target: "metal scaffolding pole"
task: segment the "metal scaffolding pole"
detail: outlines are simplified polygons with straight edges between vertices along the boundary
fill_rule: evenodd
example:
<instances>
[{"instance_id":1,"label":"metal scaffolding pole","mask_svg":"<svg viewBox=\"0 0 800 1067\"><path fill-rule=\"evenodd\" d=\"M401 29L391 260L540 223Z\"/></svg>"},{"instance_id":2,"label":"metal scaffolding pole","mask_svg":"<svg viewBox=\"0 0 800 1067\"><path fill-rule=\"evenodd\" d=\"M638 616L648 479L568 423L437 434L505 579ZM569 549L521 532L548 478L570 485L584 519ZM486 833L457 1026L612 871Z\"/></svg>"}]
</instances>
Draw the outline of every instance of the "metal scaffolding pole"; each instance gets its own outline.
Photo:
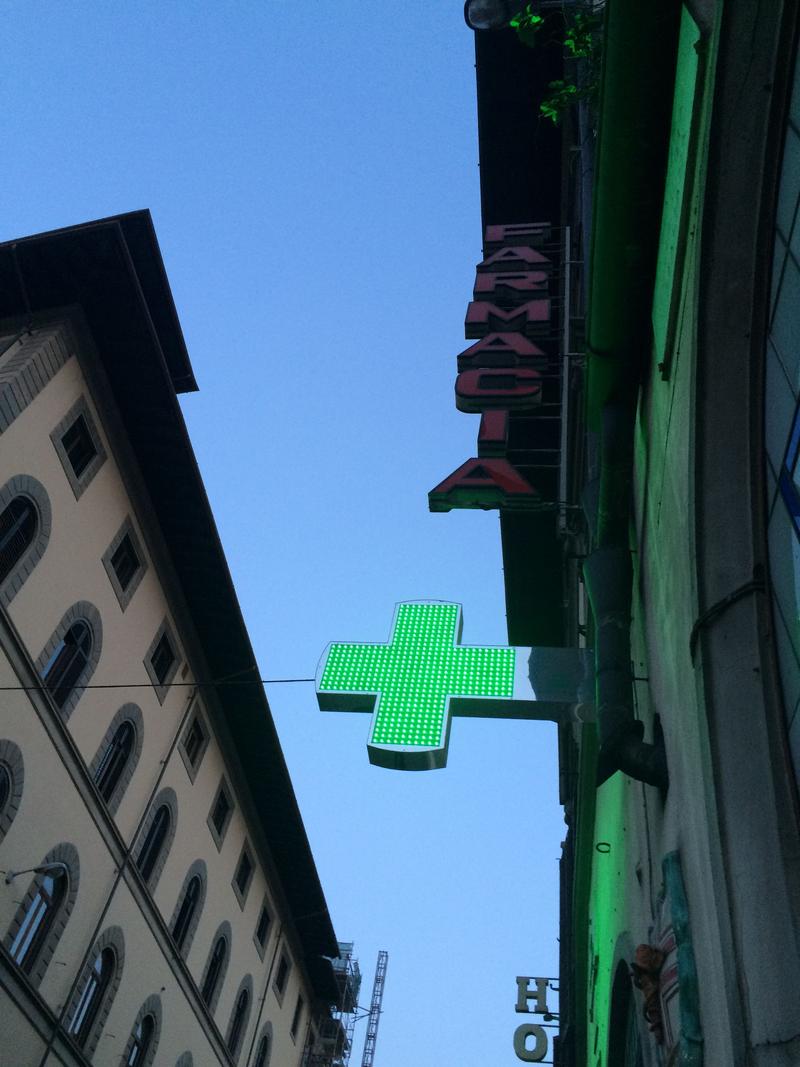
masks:
<instances>
[{"instance_id":1,"label":"metal scaffolding pole","mask_svg":"<svg viewBox=\"0 0 800 1067\"><path fill-rule=\"evenodd\" d=\"M377 964L370 1008L368 1025L362 1059L361 1067L373 1067L375 1047L381 1010L386 972L388 961L388 951L380 950L378 956Z\"/></svg>"}]
</instances>

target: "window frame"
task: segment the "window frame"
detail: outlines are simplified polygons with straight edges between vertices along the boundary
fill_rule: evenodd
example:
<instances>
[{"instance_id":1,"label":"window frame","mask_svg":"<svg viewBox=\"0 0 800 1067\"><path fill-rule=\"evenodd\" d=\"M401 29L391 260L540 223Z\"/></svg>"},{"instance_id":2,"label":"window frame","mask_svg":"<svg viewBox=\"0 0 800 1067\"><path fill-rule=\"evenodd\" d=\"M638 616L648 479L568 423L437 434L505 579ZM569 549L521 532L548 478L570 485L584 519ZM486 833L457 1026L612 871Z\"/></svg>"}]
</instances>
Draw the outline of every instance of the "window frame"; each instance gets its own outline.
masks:
<instances>
[{"instance_id":1,"label":"window frame","mask_svg":"<svg viewBox=\"0 0 800 1067\"><path fill-rule=\"evenodd\" d=\"M248 894L253 881L256 869L256 863L253 851L246 839L240 851L231 883L235 895L241 909L244 910ZM239 883L239 872L241 867L246 862L250 864L243 888Z\"/></svg>"},{"instance_id":2,"label":"window frame","mask_svg":"<svg viewBox=\"0 0 800 1067\"><path fill-rule=\"evenodd\" d=\"M284 947L280 953L274 979L272 984L275 995L279 1005L282 1005L284 996L288 987L289 979L292 969L292 961L290 956ZM282 967L284 967L282 983L280 980Z\"/></svg>"},{"instance_id":3,"label":"window frame","mask_svg":"<svg viewBox=\"0 0 800 1067\"><path fill-rule=\"evenodd\" d=\"M50 433L50 437L76 500L80 498L106 460L107 455L99 434L96 423L85 396L81 396L71 407ZM83 419L88 436L96 452L78 476L75 472L63 441L64 436L76 425L79 419Z\"/></svg>"},{"instance_id":4,"label":"window frame","mask_svg":"<svg viewBox=\"0 0 800 1067\"><path fill-rule=\"evenodd\" d=\"M66 892L43 935L30 965L26 970L29 981L37 987L43 978L72 912L79 888L80 876L80 866L78 852L72 844L63 841L47 853L37 866L46 867L51 864L63 864L68 870ZM4 948L9 952L39 891L47 872L40 872L34 874L3 939Z\"/></svg>"},{"instance_id":5,"label":"window frame","mask_svg":"<svg viewBox=\"0 0 800 1067\"><path fill-rule=\"evenodd\" d=\"M15 475L0 490L0 511L4 510L16 497L25 496L32 502L37 512L38 521L35 537L16 561L12 568L0 584L0 603L7 608L22 587L43 555L49 542L52 526L52 511L48 494L40 482L28 475Z\"/></svg>"},{"instance_id":6,"label":"window frame","mask_svg":"<svg viewBox=\"0 0 800 1067\"><path fill-rule=\"evenodd\" d=\"M139 538L129 516L124 521L101 558L103 565L122 611L125 611L143 578L147 568L147 560ZM127 538L130 543L132 550L138 561L138 565L134 571L127 585L123 587L120 581L113 563L113 558Z\"/></svg>"},{"instance_id":7,"label":"window frame","mask_svg":"<svg viewBox=\"0 0 800 1067\"><path fill-rule=\"evenodd\" d=\"M133 850L133 865L152 894L155 890L170 852L177 828L178 812L177 798L174 790L169 786L160 791L152 803ZM158 814L165 806L168 810L169 822L164 836L147 877L142 873L139 866L139 857L149 837Z\"/></svg>"},{"instance_id":8,"label":"window frame","mask_svg":"<svg viewBox=\"0 0 800 1067\"><path fill-rule=\"evenodd\" d=\"M198 701L191 714L180 740L178 749L191 782L194 782L211 739L210 730L205 719ZM194 761L191 760L188 748L187 741L195 725L199 725L203 738Z\"/></svg>"},{"instance_id":9,"label":"window frame","mask_svg":"<svg viewBox=\"0 0 800 1067\"><path fill-rule=\"evenodd\" d=\"M207 824L218 851L220 852L236 806L232 790L223 774L214 796L207 818ZM220 796L224 792L229 806L221 828L218 830L212 818Z\"/></svg>"},{"instance_id":10,"label":"window frame","mask_svg":"<svg viewBox=\"0 0 800 1067\"><path fill-rule=\"evenodd\" d=\"M265 893L262 903L258 913L258 917L253 934L253 941L259 956L262 961L265 957L267 946L269 942L273 926L273 914L267 894ZM261 918L266 913L267 919L265 933L263 944L258 937L258 930L261 923Z\"/></svg>"},{"instance_id":11,"label":"window frame","mask_svg":"<svg viewBox=\"0 0 800 1067\"><path fill-rule=\"evenodd\" d=\"M197 929L204 905L207 886L207 868L204 860L196 859L190 866L186 874L169 923L169 930L180 956L185 959L187 957ZM180 943L176 940L174 930L183 909L190 885L197 877L200 882L200 892L192 913L187 924L186 931Z\"/></svg>"},{"instance_id":12,"label":"window frame","mask_svg":"<svg viewBox=\"0 0 800 1067\"><path fill-rule=\"evenodd\" d=\"M138 764L143 745L144 723L142 711L137 704L127 703L120 707L115 714L89 767L89 773L97 789L96 777L108 749L121 725L125 722L130 722L135 732L134 747L116 783L109 799L104 801L106 808L111 815L115 814L124 796Z\"/></svg>"},{"instance_id":13,"label":"window frame","mask_svg":"<svg viewBox=\"0 0 800 1067\"><path fill-rule=\"evenodd\" d=\"M230 958L231 948L231 926L227 920L223 920L212 937L211 945L201 979L198 985L199 994L209 1013L213 1017L225 978ZM206 998L205 989L216 950L220 941L224 941L224 954L220 962L217 972L214 985Z\"/></svg>"},{"instance_id":14,"label":"window frame","mask_svg":"<svg viewBox=\"0 0 800 1067\"><path fill-rule=\"evenodd\" d=\"M121 981L125 959L125 948L123 930L117 925L105 929L96 942L72 997L69 1008L65 1016L65 1030L75 1045L81 1048L87 1060L91 1059L103 1030ZM85 1034L83 1042L79 1042L72 1032L72 1027L96 962L109 949L114 955L114 969L100 996L100 1001Z\"/></svg>"},{"instance_id":15,"label":"window frame","mask_svg":"<svg viewBox=\"0 0 800 1067\"><path fill-rule=\"evenodd\" d=\"M0 809L0 844L11 826L19 809L24 789L24 762L21 751L15 743L7 739L0 739L0 763L9 780L9 791L5 802Z\"/></svg>"},{"instance_id":16,"label":"window frame","mask_svg":"<svg viewBox=\"0 0 800 1067\"><path fill-rule=\"evenodd\" d=\"M305 1007L305 1000L303 996L302 991L298 991L297 998L289 1030L291 1040L296 1043L303 1011Z\"/></svg>"},{"instance_id":17,"label":"window frame","mask_svg":"<svg viewBox=\"0 0 800 1067\"><path fill-rule=\"evenodd\" d=\"M251 975L247 974L242 979L234 997L231 1013L226 1031L225 1041L226 1047L231 1058L236 1063L240 1057L249 1023L253 1000L253 984ZM247 999L244 1006L240 1010L240 1002L245 995Z\"/></svg>"},{"instance_id":18,"label":"window frame","mask_svg":"<svg viewBox=\"0 0 800 1067\"><path fill-rule=\"evenodd\" d=\"M163 1015L162 1001L158 994L151 994L142 1004L135 1019L120 1062L120 1067L150 1067L154 1062L161 1034ZM148 1018L152 1020L152 1028L149 1042L141 1055L131 1065L131 1057L138 1041L137 1029L144 1026L145 1022Z\"/></svg>"},{"instance_id":19,"label":"window frame","mask_svg":"<svg viewBox=\"0 0 800 1067\"><path fill-rule=\"evenodd\" d=\"M36 669L40 678L44 679L46 668L51 665L53 655L74 623L81 621L88 624L92 637L92 644L86 663L76 679L69 695L62 705L56 705L55 701L50 697L53 706L63 721L67 721L90 681L99 662L102 650L103 638L103 629L100 615L94 605L87 601L79 601L67 610L36 661ZM50 692L45 684L44 690Z\"/></svg>"},{"instance_id":20,"label":"window frame","mask_svg":"<svg viewBox=\"0 0 800 1067\"><path fill-rule=\"evenodd\" d=\"M183 661L179 646L169 620L165 619L159 627L145 655L143 662L148 676L153 686L160 704L163 704L170 690L170 686L180 666ZM159 678L152 663L152 659L160 643L165 638L170 644L173 654L173 658L167 671L163 678Z\"/></svg>"}]
</instances>

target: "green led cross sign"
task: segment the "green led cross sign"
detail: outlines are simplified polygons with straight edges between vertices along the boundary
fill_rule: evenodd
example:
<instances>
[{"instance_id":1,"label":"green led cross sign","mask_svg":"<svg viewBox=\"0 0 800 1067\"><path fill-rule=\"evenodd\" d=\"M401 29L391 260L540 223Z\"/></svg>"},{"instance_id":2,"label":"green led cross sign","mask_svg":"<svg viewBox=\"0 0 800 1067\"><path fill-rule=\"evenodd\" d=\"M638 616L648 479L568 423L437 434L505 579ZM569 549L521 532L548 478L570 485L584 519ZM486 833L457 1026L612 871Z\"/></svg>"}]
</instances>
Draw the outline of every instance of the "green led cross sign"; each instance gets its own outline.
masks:
<instances>
[{"instance_id":1,"label":"green led cross sign","mask_svg":"<svg viewBox=\"0 0 800 1067\"><path fill-rule=\"evenodd\" d=\"M462 614L460 604L437 602L408 602L397 605L391 637L388 643L333 643L325 650L317 675L317 697L321 711L365 711L373 714L367 745L370 762L385 767L414 770L442 767L446 764L451 715L524 718L554 717L533 690L530 675L531 653L568 653L570 680L555 691L550 683L548 700L572 704L576 703L575 655L579 650L540 650L460 645Z\"/></svg>"}]
</instances>

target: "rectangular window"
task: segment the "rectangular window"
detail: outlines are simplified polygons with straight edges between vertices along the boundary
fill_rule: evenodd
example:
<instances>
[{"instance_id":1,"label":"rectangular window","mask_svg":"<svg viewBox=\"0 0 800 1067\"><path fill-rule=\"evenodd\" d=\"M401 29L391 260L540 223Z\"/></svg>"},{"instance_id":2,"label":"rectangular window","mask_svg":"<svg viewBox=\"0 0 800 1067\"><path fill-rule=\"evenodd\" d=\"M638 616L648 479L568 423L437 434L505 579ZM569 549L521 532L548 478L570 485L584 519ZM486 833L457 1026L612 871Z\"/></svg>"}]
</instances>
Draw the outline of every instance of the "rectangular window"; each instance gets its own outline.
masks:
<instances>
[{"instance_id":1,"label":"rectangular window","mask_svg":"<svg viewBox=\"0 0 800 1067\"><path fill-rule=\"evenodd\" d=\"M231 808L230 802L223 788L218 796L212 812L211 819L213 825L218 834L223 834Z\"/></svg>"},{"instance_id":2,"label":"rectangular window","mask_svg":"<svg viewBox=\"0 0 800 1067\"><path fill-rule=\"evenodd\" d=\"M293 1041L295 1040L297 1035L304 1005L304 1000L301 994L299 994L297 1000L290 1029L290 1035Z\"/></svg>"},{"instance_id":3,"label":"rectangular window","mask_svg":"<svg viewBox=\"0 0 800 1067\"><path fill-rule=\"evenodd\" d=\"M270 913L266 905L263 904L259 917L255 933L255 939L258 945L264 950L268 938L271 921Z\"/></svg>"},{"instance_id":4,"label":"rectangular window","mask_svg":"<svg viewBox=\"0 0 800 1067\"><path fill-rule=\"evenodd\" d=\"M145 557L130 518L126 518L101 558L102 562L121 608L125 611L141 581L146 569Z\"/></svg>"},{"instance_id":5,"label":"rectangular window","mask_svg":"<svg viewBox=\"0 0 800 1067\"><path fill-rule=\"evenodd\" d=\"M241 907L244 908L247 894L254 870L254 863L248 847L245 843L234 876L232 884L236 895Z\"/></svg>"},{"instance_id":6,"label":"rectangular window","mask_svg":"<svg viewBox=\"0 0 800 1067\"><path fill-rule=\"evenodd\" d=\"M199 717L195 717L191 723L187 732L184 744L184 748L188 761L193 768L197 768L207 740L207 735L203 725Z\"/></svg>"},{"instance_id":7,"label":"rectangular window","mask_svg":"<svg viewBox=\"0 0 800 1067\"><path fill-rule=\"evenodd\" d=\"M207 819L207 823L218 849L221 848L231 817L234 806L231 792L223 779L219 787Z\"/></svg>"},{"instance_id":8,"label":"rectangular window","mask_svg":"<svg viewBox=\"0 0 800 1067\"><path fill-rule=\"evenodd\" d=\"M62 446L76 478L80 478L98 453L83 414L79 416L61 438Z\"/></svg>"},{"instance_id":9,"label":"rectangular window","mask_svg":"<svg viewBox=\"0 0 800 1067\"><path fill-rule=\"evenodd\" d=\"M76 499L79 499L105 461L106 455L90 410L85 398L81 397L69 410L51 432L50 437Z\"/></svg>"},{"instance_id":10,"label":"rectangular window","mask_svg":"<svg viewBox=\"0 0 800 1067\"><path fill-rule=\"evenodd\" d=\"M157 631L147 651L144 662L147 673L155 689L159 702L163 704L170 692L170 686L177 672L179 664L178 651L178 646L169 623L166 619Z\"/></svg>"},{"instance_id":11,"label":"rectangular window","mask_svg":"<svg viewBox=\"0 0 800 1067\"><path fill-rule=\"evenodd\" d=\"M274 982L274 988L280 1002L285 991L290 969L290 964L286 955L282 953L279 963Z\"/></svg>"},{"instance_id":12,"label":"rectangular window","mask_svg":"<svg viewBox=\"0 0 800 1067\"><path fill-rule=\"evenodd\" d=\"M154 673L159 684L164 685L169 675L170 669L175 662L176 658L168 636L165 632L160 638L151 656L151 663Z\"/></svg>"},{"instance_id":13,"label":"rectangular window","mask_svg":"<svg viewBox=\"0 0 800 1067\"><path fill-rule=\"evenodd\" d=\"M139 568L142 564L127 533L109 559L120 586L123 591L127 589Z\"/></svg>"}]
</instances>

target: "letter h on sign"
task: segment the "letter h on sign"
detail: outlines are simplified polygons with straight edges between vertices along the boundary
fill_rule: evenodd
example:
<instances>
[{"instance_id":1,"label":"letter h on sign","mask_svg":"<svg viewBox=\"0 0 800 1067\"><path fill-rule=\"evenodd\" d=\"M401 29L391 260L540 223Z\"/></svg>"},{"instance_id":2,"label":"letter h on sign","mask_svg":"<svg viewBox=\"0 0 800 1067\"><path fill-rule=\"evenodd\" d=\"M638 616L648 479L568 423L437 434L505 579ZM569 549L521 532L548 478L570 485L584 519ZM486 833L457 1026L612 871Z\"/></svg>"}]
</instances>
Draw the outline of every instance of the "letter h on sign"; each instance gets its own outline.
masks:
<instances>
[{"instance_id":1,"label":"letter h on sign","mask_svg":"<svg viewBox=\"0 0 800 1067\"><path fill-rule=\"evenodd\" d=\"M547 1033L543 1026L537 1023L523 1023L515 1029L513 1041L514 1051L519 1059L525 1062L542 1062L547 1054L548 1048ZM517 998L515 1008L516 1013L534 1013L544 1015L545 1019L552 1018L547 1005L547 990L550 981L546 978L531 978L519 975L516 979L517 987ZM535 988L531 989L531 982L535 983ZM533 1007L528 1006L533 1000Z\"/></svg>"}]
</instances>

